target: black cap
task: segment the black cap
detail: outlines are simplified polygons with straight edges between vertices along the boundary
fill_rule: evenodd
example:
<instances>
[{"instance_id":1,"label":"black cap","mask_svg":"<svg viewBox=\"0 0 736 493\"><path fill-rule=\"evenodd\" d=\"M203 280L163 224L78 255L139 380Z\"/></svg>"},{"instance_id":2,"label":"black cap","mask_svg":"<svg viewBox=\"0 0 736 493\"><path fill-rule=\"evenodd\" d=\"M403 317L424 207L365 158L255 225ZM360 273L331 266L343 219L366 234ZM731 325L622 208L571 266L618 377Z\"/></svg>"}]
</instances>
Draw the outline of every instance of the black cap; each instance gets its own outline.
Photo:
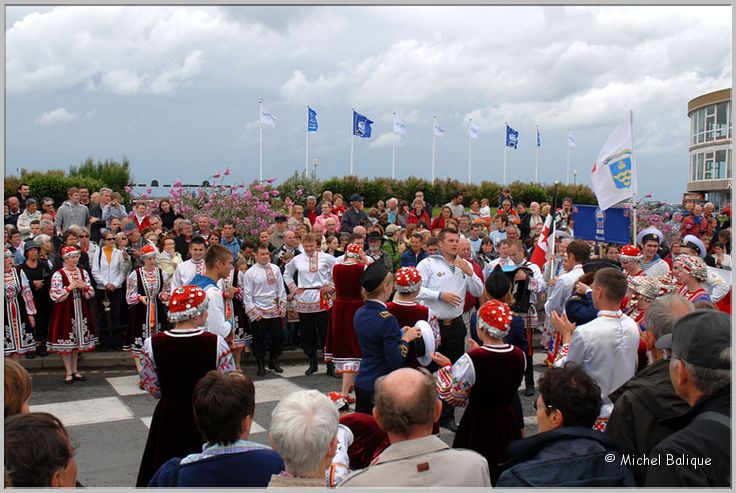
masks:
<instances>
[{"instance_id":1,"label":"black cap","mask_svg":"<svg viewBox=\"0 0 736 493\"><path fill-rule=\"evenodd\" d=\"M731 369L730 351L727 358L722 353L731 347L731 318L726 314L718 310L702 309L688 314L679 319L672 328L672 333L664 335L658 339L655 345L656 349L671 349L673 355L694 365L714 369Z\"/></svg>"},{"instance_id":2,"label":"black cap","mask_svg":"<svg viewBox=\"0 0 736 493\"><path fill-rule=\"evenodd\" d=\"M485 286L488 293L491 297L497 300L501 300L509 291L511 288L511 283L507 276L504 272L500 265L496 265L488 277L485 282Z\"/></svg>"},{"instance_id":3,"label":"black cap","mask_svg":"<svg viewBox=\"0 0 736 493\"><path fill-rule=\"evenodd\" d=\"M361 202L365 199L363 197L358 194L353 194L350 198L350 202L354 202L357 201Z\"/></svg>"},{"instance_id":4,"label":"black cap","mask_svg":"<svg viewBox=\"0 0 736 493\"><path fill-rule=\"evenodd\" d=\"M287 220L287 218L286 217L282 215L279 215L274 218L275 222L286 222Z\"/></svg>"},{"instance_id":5,"label":"black cap","mask_svg":"<svg viewBox=\"0 0 736 493\"><path fill-rule=\"evenodd\" d=\"M24 254L28 252L30 250L35 248L40 250L40 246L33 240L29 240L25 242L24 249Z\"/></svg>"},{"instance_id":6,"label":"black cap","mask_svg":"<svg viewBox=\"0 0 736 493\"><path fill-rule=\"evenodd\" d=\"M587 262L582 266L584 273L596 272L601 269L606 268L615 268L619 270L623 270L621 265L619 262L607 259L595 259Z\"/></svg>"},{"instance_id":7,"label":"black cap","mask_svg":"<svg viewBox=\"0 0 736 493\"><path fill-rule=\"evenodd\" d=\"M383 239L381 235L378 231L372 231L367 235L366 239L367 241L374 240L381 240Z\"/></svg>"},{"instance_id":8,"label":"black cap","mask_svg":"<svg viewBox=\"0 0 736 493\"><path fill-rule=\"evenodd\" d=\"M388 275L388 271L383 262L381 261L376 261L369 265L361 274L360 281L361 286L369 293L373 291L381 285Z\"/></svg>"}]
</instances>

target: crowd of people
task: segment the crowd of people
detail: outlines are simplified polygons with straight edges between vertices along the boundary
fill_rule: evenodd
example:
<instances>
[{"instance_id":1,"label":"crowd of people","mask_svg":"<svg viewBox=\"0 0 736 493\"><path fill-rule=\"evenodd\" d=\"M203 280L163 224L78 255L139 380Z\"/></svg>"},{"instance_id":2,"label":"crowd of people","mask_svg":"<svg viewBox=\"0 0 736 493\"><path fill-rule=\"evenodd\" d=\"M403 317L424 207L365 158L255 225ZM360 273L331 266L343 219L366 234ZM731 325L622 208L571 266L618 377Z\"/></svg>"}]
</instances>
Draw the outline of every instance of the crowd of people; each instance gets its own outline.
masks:
<instances>
[{"instance_id":1,"label":"crowd of people","mask_svg":"<svg viewBox=\"0 0 736 493\"><path fill-rule=\"evenodd\" d=\"M135 202L128 214L118 192L72 188L57 211L51 198L34 199L25 183L6 201L5 294L5 482L17 486L74 486L77 468L63 424L49 414L29 413L30 379L18 361L57 352L65 363L65 385L87 380L79 370L79 352L129 350L144 389L158 399L138 474L137 486L636 486L730 486L730 450L723 438L730 429L730 283L717 270L730 268L730 220L716 224L709 203L682 221L682 236L667 238L653 226L638 232L635 245L606 245L575 238L573 200L564 197L558 210L547 204L517 202L506 187L496 199L471 199L468 211L462 194L437 209L426 202L421 191L408 201L391 198L366 211L360 194L345 198L329 191L288 208L254 239L238 238L233 221L214 224L210 216L182 217L167 199ZM323 361L327 374L340 379L339 390L326 396L312 389L284 397L273 412L267 446L248 440L255 409L255 386L240 365L243 351L254 355L256 376L282 372L280 355L299 346L309 362L304 375L314 375ZM519 389L533 397L539 433L527 437ZM541 378L535 383L532 358L539 331L547 356ZM538 263L546 223L552 226L549 253ZM440 427L455 434L451 448L436 436ZM676 467L654 456L686 457ZM455 408L466 408L457 424ZM21 437L38 436L31 445Z\"/></svg>"}]
</instances>

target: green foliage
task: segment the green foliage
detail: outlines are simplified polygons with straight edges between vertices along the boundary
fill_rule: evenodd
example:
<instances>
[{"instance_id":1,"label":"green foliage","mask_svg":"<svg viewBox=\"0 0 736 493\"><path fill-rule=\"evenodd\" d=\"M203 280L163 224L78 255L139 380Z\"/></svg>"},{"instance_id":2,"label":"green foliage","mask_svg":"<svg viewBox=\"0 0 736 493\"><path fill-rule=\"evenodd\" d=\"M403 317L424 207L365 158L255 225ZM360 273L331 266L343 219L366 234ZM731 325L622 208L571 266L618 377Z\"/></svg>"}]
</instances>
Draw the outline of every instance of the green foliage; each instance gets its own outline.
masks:
<instances>
[{"instance_id":1,"label":"green foliage","mask_svg":"<svg viewBox=\"0 0 736 493\"><path fill-rule=\"evenodd\" d=\"M40 200L44 197L49 197L53 198L58 208L67 198L67 190L72 187L80 187L87 186L92 192L106 185L98 179L86 177L69 177L59 173L49 173L47 174L38 174L25 181L29 184L32 195Z\"/></svg>"},{"instance_id":2,"label":"green foliage","mask_svg":"<svg viewBox=\"0 0 736 493\"><path fill-rule=\"evenodd\" d=\"M296 204L304 205L306 201L306 196L313 195L319 199L323 189L320 181L313 178L310 175L304 176L303 172L295 171L293 175L283 182L278 188L283 199L288 197ZM252 186L257 185L255 182Z\"/></svg>"},{"instance_id":3,"label":"green foliage","mask_svg":"<svg viewBox=\"0 0 736 493\"><path fill-rule=\"evenodd\" d=\"M130 196L125 190L126 186L133 182L130 172L130 164L126 157L120 162L109 159L95 162L92 158L88 158L78 167L73 165L69 170L68 177L77 178L83 178L83 177L96 179L109 188L120 193L123 197L125 202L129 201Z\"/></svg>"}]
</instances>

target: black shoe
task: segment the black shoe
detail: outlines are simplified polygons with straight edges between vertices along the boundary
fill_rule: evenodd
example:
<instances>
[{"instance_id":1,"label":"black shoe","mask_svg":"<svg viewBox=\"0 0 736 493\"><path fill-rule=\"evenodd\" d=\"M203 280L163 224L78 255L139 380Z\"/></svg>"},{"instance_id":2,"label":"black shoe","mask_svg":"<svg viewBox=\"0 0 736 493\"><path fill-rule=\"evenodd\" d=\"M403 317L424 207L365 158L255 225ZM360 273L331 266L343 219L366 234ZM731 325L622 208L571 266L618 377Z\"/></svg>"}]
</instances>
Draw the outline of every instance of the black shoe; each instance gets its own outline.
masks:
<instances>
[{"instance_id":1,"label":"black shoe","mask_svg":"<svg viewBox=\"0 0 736 493\"><path fill-rule=\"evenodd\" d=\"M66 385L70 385L74 383L74 379L72 375L67 375L65 378L64 382Z\"/></svg>"},{"instance_id":2,"label":"black shoe","mask_svg":"<svg viewBox=\"0 0 736 493\"><path fill-rule=\"evenodd\" d=\"M280 365L278 359L274 358L270 360L269 365L269 369L270 369L277 373L283 373L283 369Z\"/></svg>"},{"instance_id":3,"label":"black shoe","mask_svg":"<svg viewBox=\"0 0 736 493\"><path fill-rule=\"evenodd\" d=\"M454 433L456 433L458 429L458 426L454 419L449 419L451 420L447 420L440 423L440 427L443 428L447 429Z\"/></svg>"},{"instance_id":4,"label":"black shoe","mask_svg":"<svg viewBox=\"0 0 736 493\"><path fill-rule=\"evenodd\" d=\"M38 346L37 347L36 354L41 357L45 357L48 356L48 352L46 347L45 344L43 344Z\"/></svg>"},{"instance_id":5,"label":"black shoe","mask_svg":"<svg viewBox=\"0 0 736 493\"><path fill-rule=\"evenodd\" d=\"M527 385L524 394L525 396L530 397L535 395L535 390L534 385Z\"/></svg>"},{"instance_id":6,"label":"black shoe","mask_svg":"<svg viewBox=\"0 0 736 493\"><path fill-rule=\"evenodd\" d=\"M257 362L257 367L258 367L256 375L259 376L265 376L266 372L264 360L262 359L258 359Z\"/></svg>"},{"instance_id":7,"label":"black shoe","mask_svg":"<svg viewBox=\"0 0 736 493\"><path fill-rule=\"evenodd\" d=\"M311 375L317 372L318 370L318 366L316 356L310 356L309 359L309 366L307 370L305 371L305 375Z\"/></svg>"},{"instance_id":8,"label":"black shoe","mask_svg":"<svg viewBox=\"0 0 736 493\"><path fill-rule=\"evenodd\" d=\"M74 381L87 381L87 378L82 375L78 372L72 375L73 382Z\"/></svg>"},{"instance_id":9,"label":"black shoe","mask_svg":"<svg viewBox=\"0 0 736 493\"><path fill-rule=\"evenodd\" d=\"M326 374L329 376L336 378L341 378L340 376L336 374L334 363L330 362L327 365Z\"/></svg>"}]
</instances>

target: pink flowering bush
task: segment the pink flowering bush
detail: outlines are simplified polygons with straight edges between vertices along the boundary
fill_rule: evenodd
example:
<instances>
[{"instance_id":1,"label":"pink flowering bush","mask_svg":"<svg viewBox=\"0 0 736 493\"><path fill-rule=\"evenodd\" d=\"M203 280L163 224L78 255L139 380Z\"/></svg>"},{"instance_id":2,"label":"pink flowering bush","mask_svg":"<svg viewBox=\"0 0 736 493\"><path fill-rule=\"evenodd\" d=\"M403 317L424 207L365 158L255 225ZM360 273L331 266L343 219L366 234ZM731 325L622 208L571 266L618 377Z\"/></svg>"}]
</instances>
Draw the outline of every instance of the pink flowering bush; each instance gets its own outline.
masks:
<instances>
[{"instance_id":1,"label":"pink flowering bush","mask_svg":"<svg viewBox=\"0 0 736 493\"><path fill-rule=\"evenodd\" d=\"M170 194L175 211L192 220L196 215L205 215L210 218L214 226L219 227L224 221L232 221L237 232L244 237L257 237L260 230L267 229L279 213L276 209L279 191L272 188L273 180L267 181L267 185L256 183L247 188L243 183L236 185L225 185L219 180L224 176L230 176L230 171L227 167L224 172L218 172L213 175L213 179L208 187L190 188L184 188L179 179L173 185Z\"/></svg>"}]
</instances>

